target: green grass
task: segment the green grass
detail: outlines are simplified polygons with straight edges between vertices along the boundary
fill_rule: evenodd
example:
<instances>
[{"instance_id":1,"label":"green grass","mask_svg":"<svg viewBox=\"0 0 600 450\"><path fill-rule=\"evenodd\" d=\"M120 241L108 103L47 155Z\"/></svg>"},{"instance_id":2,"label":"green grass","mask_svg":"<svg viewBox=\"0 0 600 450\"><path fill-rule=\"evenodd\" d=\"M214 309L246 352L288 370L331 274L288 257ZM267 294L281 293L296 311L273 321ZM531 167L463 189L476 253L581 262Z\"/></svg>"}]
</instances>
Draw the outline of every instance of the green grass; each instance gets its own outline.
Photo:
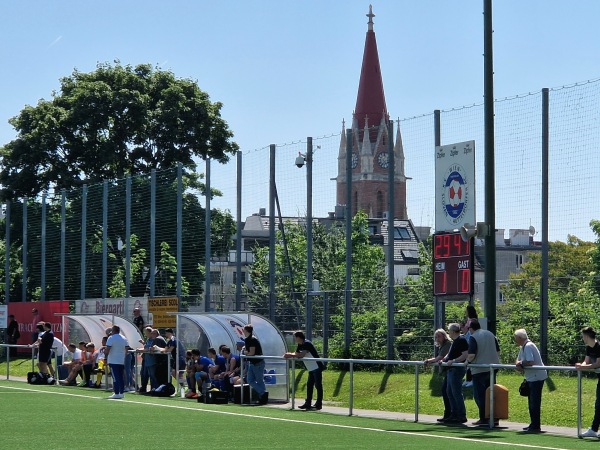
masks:
<instances>
[{"instance_id":1,"label":"green grass","mask_svg":"<svg viewBox=\"0 0 600 450\"><path fill-rule=\"evenodd\" d=\"M409 413L414 413L415 403L415 375L407 373L393 373L354 372L354 408ZM555 374L550 381L545 384L542 403L542 423L546 425L576 427L577 423L577 378ZM419 414L442 415L443 409L439 379L434 377L429 369L419 375ZM509 420L514 422L529 423L527 399L518 395L518 388L523 378L518 374L507 371L500 371L497 382L509 388ZM329 370L324 372L325 401L333 405L348 407L349 401L349 373ZM583 412L583 427L588 427L593 415L597 378L583 378L582 408ZM31 369L31 359L23 359L10 362L11 376L25 376ZM296 390L296 398L304 398L307 376L306 371L297 369ZM472 398L470 390L465 390L468 417L477 418L476 406ZM0 363L0 380L5 380L6 368L5 363Z\"/></svg>"},{"instance_id":2,"label":"green grass","mask_svg":"<svg viewBox=\"0 0 600 450\"><path fill-rule=\"evenodd\" d=\"M211 446L224 446L228 448L275 449L337 448L418 449L438 449L459 448L463 450L489 448L508 448L512 445L569 449L598 448L597 440L580 440L574 437L542 435L529 435L507 431L460 427L450 427L393 420L375 419L281 409L230 405L207 405L177 398L160 399L128 394L125 400L106 400L107 393L102 391L52 386L31 386L21 382L0 380L0 414L3 420L0 435L3 448L34 449L41 448L52 449L77 448L81 449L124 448L130 449L195 448L201 441Z\"/></svg>"}]
</instances>

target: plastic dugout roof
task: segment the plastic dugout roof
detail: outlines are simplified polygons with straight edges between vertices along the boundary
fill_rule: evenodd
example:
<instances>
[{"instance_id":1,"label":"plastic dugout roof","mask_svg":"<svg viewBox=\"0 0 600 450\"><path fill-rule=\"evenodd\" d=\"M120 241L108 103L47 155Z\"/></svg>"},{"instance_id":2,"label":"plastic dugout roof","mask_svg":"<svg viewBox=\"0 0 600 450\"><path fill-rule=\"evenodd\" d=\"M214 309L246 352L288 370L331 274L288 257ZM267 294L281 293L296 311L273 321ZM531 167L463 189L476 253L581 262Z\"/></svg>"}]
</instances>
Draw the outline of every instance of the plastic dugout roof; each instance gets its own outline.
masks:
<instances>
[{"instance_id":1,"label":"plastic dugout roof","mask_svg":"<svg viewBox=\"0 0 600 450\"><path fill-rule=\"evenodd\" d=\"M247 313L191 313L177 313L177 336L187 349L198 348L204 356L209 347L217 348L223 344L229 346L235 354L236 342L244 339L243 327L250 323L254 329L254 335L259 339L264 355L282 356L287 350L285 338L276 326L266 318L257 314Z\"/></svg>"},{"instance_id":2,"label":"plastic dugout roof","mask_svg":"<svg viewBox=\"0 0 600 450\"><path fill-rule=\"evenodd\" d=\"M120 316L103 314L62 314L63 326L63 330L69 330L70 328L66 322L73 321L76 323L87 333L89 340L98 346L100 345L103 337L106 336L106 329L116 325L120 327L121 331L128 341L130 347L135 348L139 345L139 340L143 338L136 326L134 324Z\"/></svg>"}]
</instances>

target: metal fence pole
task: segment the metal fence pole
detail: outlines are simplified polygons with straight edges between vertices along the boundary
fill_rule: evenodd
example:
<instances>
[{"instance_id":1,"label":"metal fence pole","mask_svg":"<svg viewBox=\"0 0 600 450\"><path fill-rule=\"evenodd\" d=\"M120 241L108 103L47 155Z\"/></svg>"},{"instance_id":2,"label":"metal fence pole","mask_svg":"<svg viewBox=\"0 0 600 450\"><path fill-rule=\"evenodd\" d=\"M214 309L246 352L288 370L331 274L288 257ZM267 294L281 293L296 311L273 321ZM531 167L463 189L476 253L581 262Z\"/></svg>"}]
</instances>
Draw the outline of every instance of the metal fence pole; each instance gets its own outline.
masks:
<instances>
[{"instance_id":1,"label":"metal fence pole","mask_svg":"<svg viewBox=\"0 0 600 450\"><path fill-rule=\"evenodd\" d=\"M353 416L354 391L354 363L351 361L349 364L350 377L349 396L350 394L349 403L349 416Z\"/></svg>"},{"instance_id":2,"label":"metal fence pole","mask_svg":"<svg viewBox=\"0 0 600 450\"><path fill-rule=\"evenodd\" d=\"M82 198L81 233L81 242L80 265L80 299L86 299L86 244L87 239L86 235L87 225L87 191L88 187L85 183L82 188Z\"/></svg>"},{"instance_id":3,"label":"metal fence pole","mask_svg":"<svg viewBox=\"0 0 600 450\"><path fill-rule=\"evenodd\" d=\"M41 256L40 267L41 271L40 284L40 301L46 301L46 233L46 229L47 223L46 219L47 211L47 206L46 202L47 196L46 192L43 192L41 199L42 206L41 217Z\"/></svg>"},{"instance_id":4,"label":"metal fence pole","mask_svg":"<svg viewBox=\"0 0 600 450\"><path fill-rule=\"evenodd\" d=\"M27 206L28 200L26 196L23 200L23 204L22 241L23 248L22 249L22 286L21 301L24 302L27 300L27 289L28 267L28 249L27 216Z\"/></svg>"},{"instance_id":5,"label":"metal fence pole","mask_svg":"<svg viewBox=\"0 0 600 450\"><path fill-rule=\"evenodd\" d=\"M156 185L156 169L151 169L151 184L150 189L151 193L150 198L150 265L149 270L150 294L151 298L155 296L155 279L156 257Z\"/></svg>"}]
</instances>

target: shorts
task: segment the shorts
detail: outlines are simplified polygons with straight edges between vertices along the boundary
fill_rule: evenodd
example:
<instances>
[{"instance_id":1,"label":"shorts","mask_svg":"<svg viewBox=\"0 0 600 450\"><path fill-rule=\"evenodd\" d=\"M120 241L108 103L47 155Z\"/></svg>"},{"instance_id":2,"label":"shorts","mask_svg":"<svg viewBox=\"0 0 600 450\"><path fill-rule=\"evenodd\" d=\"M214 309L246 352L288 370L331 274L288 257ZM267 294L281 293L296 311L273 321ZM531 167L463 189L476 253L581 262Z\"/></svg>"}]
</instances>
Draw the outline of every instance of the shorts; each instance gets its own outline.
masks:
<instances>
[{"instance_id":1,"label":"shorts","mask_svg":"<svg viewBox=\"0 0 600 450\"><path fill-rule=\"evenodd\" d=\"M203 371L200 371L195 373L195 379L198 380L202 379L204 380L208 379L208 375L207 373Z\"/></svg>"},{"instance_id":2,"label":"shorts","mask_svg":"<svg viewBox=\"0 0 600 450\"><path fill-rule=\"evenodd\" d=\"M50 351L40 351L38 354L38 361L44 363L50 363L51 361L52 352Z\"/></svg>"}]
</instances>

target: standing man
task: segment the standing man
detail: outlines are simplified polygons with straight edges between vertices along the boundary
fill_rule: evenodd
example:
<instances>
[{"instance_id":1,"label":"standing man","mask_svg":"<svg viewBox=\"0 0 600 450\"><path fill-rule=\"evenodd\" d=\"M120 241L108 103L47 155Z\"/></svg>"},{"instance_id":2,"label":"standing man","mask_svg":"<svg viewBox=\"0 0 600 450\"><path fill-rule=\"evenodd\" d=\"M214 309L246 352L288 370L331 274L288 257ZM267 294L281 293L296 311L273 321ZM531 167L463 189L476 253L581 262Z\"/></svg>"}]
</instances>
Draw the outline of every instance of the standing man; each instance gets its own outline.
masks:
<instances>
[{"instance_id":1,"label":"standing man","mask_svg":"<svg viewBox=\"0 0 600 450\"><path fill-rule=\"evenodd\" d=\"M186 351L184 346L182 342L175 337L174 333L172 328L166 328L165 333L167 339L167 343L166 347L162 350L170 355L171 375L177 379L178 379L176 370L184 371L186 364Z\"/></svg>"},{"instance_id":2,"label":"standing man","mask_svg":"<svg viewBox=\"0 0 600 450\"><path fill-rule=\"evenodd\" d=\"M447 393L450 403L450 417L437 420L444 423L467 423L465 402L464 401L462 381L467 369L462 364L467 360L469 346L465 337L461 335L460 330L461 326L457 323L451 323L448 327L448 334L453 341L447 355L442 361L447 363L448 369L446 373ZM454 365L459 362L461 365Z\"/></svg>"},{"instance_id":3,"label":"standing man","mask_svg":"<svg viewBox=\"0 0 600 450\"><path fill-rule=\"evenodd\" d=\"M167 346L166 340L162 337L157 329L152 329L151 336L153 340L153 345L152 350L157 353L153 355L155 360L154 375L156 386L152 386L154 389L163 384L167 384L170 377L168 370L168 356L161 353ZM151 376L151 383L152 381L152 374Z\"/></svg>"},{"instance_id":4,"label":"standing man","mask_svg":"<svg viewBox=\"0 0 600 450\"><path fill-rule=\"evenodd\" d=\"M259 396L259 404L262 405L267 404L268 400L268 393L264 381L264 374L265 364L264 359L253 359L248 360L249 362L247 378L249 385L256 391ZM263 354L261 345L259 341L253 334L253 326L249 324L243 327L245 339L245 344L246 356L259 356Z\"/></svg>"},{"instance_id":5,"label":"standing man","mask_svg":"<svg viewBox=\"0 0 600 450\"><path fill-rule=\"evenodd\" d=\"M133 311L133 322L134 324L143 335L144 331L144 327L145 325L144 320L141 314L141 311L139 307L135 307Z\"/></svg>"},{"instance_id":6,"label":"standing man","mask_svg":"<svg viewBox=\"0 0 600 450\"><path fill-rule=\"evenodd\" d=\"M582 339L586 346L586 355L584 361L581 363L576 363L575 366L577 370L594 370L600 368L600 344L597 340L595 330L591 327L587 326L582 329L581 332ZM599 436L598 431L600 424L600 373L598 373L598 381L596 391L595 410L592 423L589 429L580 435L580 437L592 437L596 438Z\"/></svg>"},{"instance_id":7,"label":"standing man","mask_svg":"<svg viewBox=\"0 0 600 450\"><path fill-rule=\"evenodd\" d=\"M499 357L500 351L499 344L495 335L489 331L482 329L478 320L472 319L469 328L471 334L466 364L499 364ZM489 369L485 367L471 367L473 386L473 396L479 410L479 420L475 421L472 425L487 425L485 414L486 392L487 388L490 387L490 380ZM496 419L495 424L498 424Z\"/></svg>"},{"instance_id":8,"label":"standing man","mask_svg":"<svg viewBox=\"0 0 600 450\"><path fill-rule=\"evenodd\" d=\"M140 339L138 343L143 344L143 347L136 349L142 352L142 357L141 378L140 385L137 392L144 394L147 392L147 386L150 379L150 366L153 366L155 364L154 359L154 355L149 353L151 350L153 344L153 340L151 335L152 331L151 327L147 326L144 330L145 342Z\"/></svg>"},{"instance_id":9,"label":"standing man","mask_svg":"<svg viewBox=\"0 0 600 450\"><path fill-rule=\"evenodd\" d=\"M51 359L52 352L52 348L54 341L54 336L51 330L51 323L39 322L36 327L39 336L37 346L38 344L38 363L37 363L40 373L47 378L50 376L48 367L48 363ZM49 382L54 384L54 380L50 381Z\"/></svg>"},{"instance_id":10,"label":"standing man","mask_svg":"<svg viewBox=\"0 0 600 450\"><path fill-rule=\"evenodd\" d=\"M323 397L322 373L325 368L324 364L320 361L302 361L309 373L306 389L306 396L305 403L297 408L305 410L321 410ZM283 355L285 359L296 358L301 359L307 356L311 358L320 358L318 353L312 342L306 339L305 334L301 331L294 332L294 339L297 345L296 352L288 352ZM316 388L317 396L315 404L311 406L313 394L313 388Z\"/></svg>"},{"instance_id":11,"label":"standing man","mask_svg":"<svg viewBox=\"0 0 600 450\"><path fill-rule=\"evenodd\" d=\"M8 315L9 322L6 330L7 334L7 343L10 345L16 345L19 338L20 338L20 334L19 330L18 323L15 319L14 315ZM17 356L17 348L12 346L9 350L9 354L12 358Z\"/></svg>"},{"instance_id":12,"label":"standing man","mask_svg":"<svg viewBox=\"0 0 600 450\"><path fill-rule=\"evenodd\" d=\"M544 381L548 376L546 370L524 370L530 366L542 366L544 365L539 351L535 344L529 340L525 329L519 329L514 332L515 342L521 347L515 363L516 370L520 373L524 374L529 387L528 403L530 418L530 424L522 431L535 433L541 431L541 406L542 392Z\"/></svg>"},{"instance_id":13,"label":"standing man","mask_svg":"<svg viewBox=\"0 0 600 450\"><path fill-rule=\"evenodd\" d=\"M108 338L106 343L105 356L109 365L113 381L113 388L114 394L107 398L111 399L120 399L124 398L124 370L126 351L127 353L128 342L126 338L120 334L120 327L115 324L112 328L112 333Z\"/></svg>"}]
</instances>

